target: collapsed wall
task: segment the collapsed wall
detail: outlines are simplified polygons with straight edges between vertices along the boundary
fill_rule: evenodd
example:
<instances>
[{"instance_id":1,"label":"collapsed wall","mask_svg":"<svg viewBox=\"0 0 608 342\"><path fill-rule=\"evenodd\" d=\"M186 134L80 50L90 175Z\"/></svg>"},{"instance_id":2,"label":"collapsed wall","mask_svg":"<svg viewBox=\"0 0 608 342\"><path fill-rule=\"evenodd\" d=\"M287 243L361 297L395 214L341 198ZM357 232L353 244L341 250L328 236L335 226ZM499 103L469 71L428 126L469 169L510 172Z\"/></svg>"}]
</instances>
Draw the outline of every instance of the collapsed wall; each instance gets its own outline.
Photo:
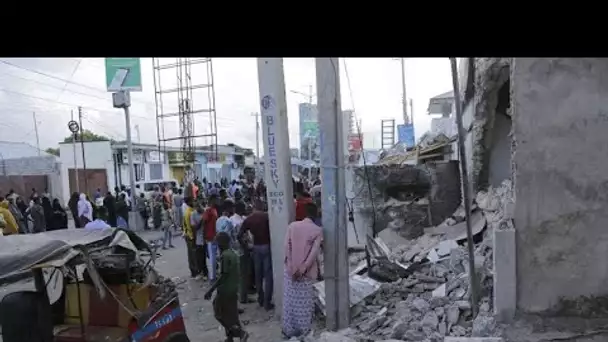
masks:
<instances>
[{"instance_id":1,"label":"collapsed wall","mask_svg":"<svg viewBox=\"0 0 608 342\"><path fill-rule=\"evenodd\" d=\"M356 225L370 228L368 233L372 234L372 227L378 233L387 228L394 230L404 237L410 239L416 238L422 235L424 227L437 225L450 216L460 204L460 181L458 163L454 161L441 161L418 165L380 164L358 167L354 168L354 191L356 198L354 205L359 219Z\"/></svg>"}]
</instances>

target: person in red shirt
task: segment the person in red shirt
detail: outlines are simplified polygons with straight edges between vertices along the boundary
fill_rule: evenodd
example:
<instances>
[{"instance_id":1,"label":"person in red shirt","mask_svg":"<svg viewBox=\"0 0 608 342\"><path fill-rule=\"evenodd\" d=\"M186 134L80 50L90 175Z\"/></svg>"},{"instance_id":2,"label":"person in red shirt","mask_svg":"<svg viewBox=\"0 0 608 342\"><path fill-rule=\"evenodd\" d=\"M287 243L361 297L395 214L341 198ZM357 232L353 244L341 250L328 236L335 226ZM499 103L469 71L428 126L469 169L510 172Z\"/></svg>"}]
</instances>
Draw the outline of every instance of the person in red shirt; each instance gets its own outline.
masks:
<instances>
[{"instance_id":1,"label":"person in red shirt","mask_svg":"<svg viewBox=\"0 0 608 342\"><path fill-rule=\"evenodd\" d=\"M215 282L217 270L217 246L215 242L216 230L216 222L218 218L217 203L218 199L217 195L213 194L209 198L209 206L205 210L203 214L203 227L204 241L206 242L207 250L207 255L210 261L211 267L209 271L209 280Z\"/></svg>"},{"instance_id":2,"label":"person in red shirt","mask_svg":"<svg viewBox=\"0 0 608 342\"><path fill-rule=\"evenodd\" d=\"M296 190L295 209L296 221L300 221L305 219L307 217L306 206L309 203L313 203L312 197L304 191L303 183L296 183Z\"/></svg>"}]
</instances>

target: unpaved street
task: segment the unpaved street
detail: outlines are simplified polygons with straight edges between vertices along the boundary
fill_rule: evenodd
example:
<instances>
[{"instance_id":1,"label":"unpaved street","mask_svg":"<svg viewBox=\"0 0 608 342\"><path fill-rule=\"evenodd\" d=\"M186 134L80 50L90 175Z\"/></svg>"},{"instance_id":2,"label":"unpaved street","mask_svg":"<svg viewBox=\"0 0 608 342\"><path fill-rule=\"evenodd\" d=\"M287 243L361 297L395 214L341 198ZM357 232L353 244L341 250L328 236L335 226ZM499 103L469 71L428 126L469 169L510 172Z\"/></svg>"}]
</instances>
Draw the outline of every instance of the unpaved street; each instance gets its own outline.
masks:
<instances>
[{"instance_id":1,"label":"unpaved street","mask_svg":"<svg viewBox=\"0 0 608 342\"><path fill-rule=\"evenodd\" d=\"M176 237L174 243L176 248L159 251L163 255L156 261L157 268L164 276L171 277L177 286L189 336L192 342L206 342L225 341L225 336L219 325L214 318L211 302L203 299L204 294L210 283L200 280L196 281L190 278L186 258L185 244L182 238ZM274 318L273 313L260 308L257 303L243 305L245 312L241 315L241 319L250 335L249 341L281 341L280 323Z\"/></svg>"}]
</instances>

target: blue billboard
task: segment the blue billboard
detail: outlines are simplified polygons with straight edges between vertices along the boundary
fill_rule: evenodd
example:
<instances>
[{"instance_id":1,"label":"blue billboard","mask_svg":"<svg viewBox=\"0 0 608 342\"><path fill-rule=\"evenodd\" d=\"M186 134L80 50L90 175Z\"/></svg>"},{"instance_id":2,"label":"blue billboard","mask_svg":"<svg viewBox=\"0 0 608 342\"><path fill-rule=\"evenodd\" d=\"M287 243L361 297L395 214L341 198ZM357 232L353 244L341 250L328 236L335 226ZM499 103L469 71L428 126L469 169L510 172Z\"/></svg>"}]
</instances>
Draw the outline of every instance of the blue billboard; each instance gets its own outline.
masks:
<instances>
[{"instance_id":1,"label":"blue billboard","mask_svg":"<svg viewBox=\"0 0 608 342\"><path fill-rule=\"evenodd\" d=\"M415 145L415 140L414 129L413 124L400 124L402 125L397 125L398 137L398 143L404 143L407 149L408 148L413 148Z\"/></svg>"}]
</instances>

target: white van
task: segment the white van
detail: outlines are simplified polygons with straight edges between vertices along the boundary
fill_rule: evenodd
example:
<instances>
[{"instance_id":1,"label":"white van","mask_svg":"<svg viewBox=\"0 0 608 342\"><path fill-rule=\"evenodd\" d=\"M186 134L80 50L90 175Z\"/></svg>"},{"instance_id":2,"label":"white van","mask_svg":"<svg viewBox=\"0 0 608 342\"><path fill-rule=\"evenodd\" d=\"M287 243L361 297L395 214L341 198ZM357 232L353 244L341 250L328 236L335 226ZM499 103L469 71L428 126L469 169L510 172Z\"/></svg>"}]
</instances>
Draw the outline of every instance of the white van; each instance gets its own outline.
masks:
<instances>
[{"instance_id":1,"label":"white van","mask_svg":"<svg viewBox=\"0 0 608 342\"><path fill-rule=\"evenodd\" d=\"M159 188L163 187L171 187L175 193L179 186L178 182L174 179L169 179L167 180L155 180L143 181L135 182L136 186L139 185L139 189L136 191L138 196L142 191L146 198L150 199L155 187L158 186Z\"/></svg>"}]
</instances>

